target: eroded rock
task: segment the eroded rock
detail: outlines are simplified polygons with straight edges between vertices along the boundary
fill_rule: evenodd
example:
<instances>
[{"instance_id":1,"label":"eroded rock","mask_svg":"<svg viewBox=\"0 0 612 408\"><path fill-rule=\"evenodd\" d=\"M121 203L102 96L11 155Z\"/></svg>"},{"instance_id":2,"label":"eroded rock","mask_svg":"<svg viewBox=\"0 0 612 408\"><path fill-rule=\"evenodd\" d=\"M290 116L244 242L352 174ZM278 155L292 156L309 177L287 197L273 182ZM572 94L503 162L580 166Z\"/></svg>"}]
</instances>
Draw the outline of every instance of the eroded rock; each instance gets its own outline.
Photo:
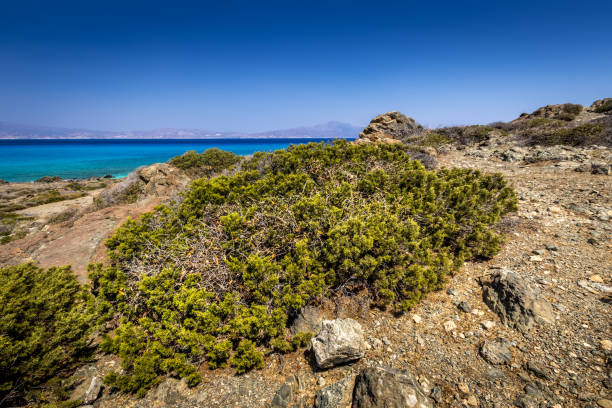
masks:
<instances>
[{"instance_id":1,"label":"eroded rock","mask_svg":"<svg viewBox=\"0 0 612 408\"><path fill-rule=\"evenodd\" d=\"M363 333L361 326L356 320L346 319L324 320L321 325L321 329L318 335L311 340L311 343L317 365L321 368L329 368L341 364L357 360L363 357L366 348Z\"/></svg>"},{"instance_id":2,"label":"eroded rock","mask_svg":"<svg viewBox=\"0 0 612 408\"><path fill-rule=\"evenodd\" d=\"M554 316L551 304L544 299L538 297L534 290L520 278L520 276L514 272L506 269L502 269L492 275L490 281L484 282L483 289L483 297L486 304L499 316L501 320L506 326L516 328L522 331L527 331L533 327L534 323L550 323L554 322Z\"/></svg>"}]
</instances>

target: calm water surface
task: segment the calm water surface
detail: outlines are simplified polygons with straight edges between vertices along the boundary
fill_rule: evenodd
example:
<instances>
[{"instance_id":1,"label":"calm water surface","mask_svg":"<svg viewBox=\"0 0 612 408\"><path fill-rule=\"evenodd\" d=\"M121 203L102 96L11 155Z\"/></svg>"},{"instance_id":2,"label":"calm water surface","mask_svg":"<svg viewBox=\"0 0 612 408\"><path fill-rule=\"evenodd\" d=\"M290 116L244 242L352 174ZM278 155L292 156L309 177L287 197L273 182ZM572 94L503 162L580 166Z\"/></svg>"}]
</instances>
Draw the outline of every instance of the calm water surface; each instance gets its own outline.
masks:
<instances>
[{"instance_id":1,"label":"calm water surface","mask_svg":"<svg viewBox=\"0 0 612 408\"><path fill-rule=\"evenodd\" d=\"M0 179L19 182L32 181L44 176L58 176L64 178L78 178L99 177L109 174L115 177L122 177L140 166L167 161L171 158L190 150L202 151L214 147L241 155L247 155L259 151L272 151L285 148L292 144L327 141L334 139L265 139L167 140L0 140Z\"/></svg>"}]
</instances>

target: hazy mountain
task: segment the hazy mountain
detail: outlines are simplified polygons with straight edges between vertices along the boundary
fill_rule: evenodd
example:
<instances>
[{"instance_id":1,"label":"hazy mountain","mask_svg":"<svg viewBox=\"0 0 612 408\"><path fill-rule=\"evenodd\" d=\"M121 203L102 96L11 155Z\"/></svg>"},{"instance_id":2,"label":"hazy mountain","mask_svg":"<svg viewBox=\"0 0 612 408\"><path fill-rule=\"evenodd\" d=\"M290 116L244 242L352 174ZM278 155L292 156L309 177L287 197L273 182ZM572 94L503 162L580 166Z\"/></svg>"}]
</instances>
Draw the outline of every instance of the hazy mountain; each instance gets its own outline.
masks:
<instances>
[{"instance_id":1,"label":"hazy mountain","mask_svg":"<svg viewBox=\"0 0 612 408\"><path fill-rule=\"evenodd\" d=\"M197 129L181 129L167 128L144 131L121 131L117 132L107 131L98 131L17 124L8 122L0 122L0 139L128 139L195 139L234 138L351 138L357 137L362 128L361 127L339 122L330 122L310 127L300 127L289 129L252 133L231 132Z\"/></svg>"}]
</instances>

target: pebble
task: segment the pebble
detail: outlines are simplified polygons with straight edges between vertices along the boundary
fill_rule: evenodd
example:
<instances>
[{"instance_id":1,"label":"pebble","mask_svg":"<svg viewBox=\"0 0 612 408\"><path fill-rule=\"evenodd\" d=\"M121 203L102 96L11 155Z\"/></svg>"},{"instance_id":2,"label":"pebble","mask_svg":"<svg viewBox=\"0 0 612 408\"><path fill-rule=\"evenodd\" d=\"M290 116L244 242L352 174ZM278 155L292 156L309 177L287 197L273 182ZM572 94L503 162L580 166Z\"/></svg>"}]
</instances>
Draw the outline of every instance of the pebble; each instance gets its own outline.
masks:
<instances>
[{"instance_id":1,"label":"pebble","mask_svg":"<svg viewBox=\"0 0 612 408\"><path fill-rule=\"evenodd\" d=\"M546 245L546 249L550 251L558 251L558 247L555 245Z\"/></svg>"},{"instance_id":2,"label":"pebble","mask_svg":"<svg viewBox=\"0 0 612 408\"><path fill-rule=\"evenodd\" d=\"M320 387L324 387L326 385L326 381L324 377L319 377L317 382Z\"/></svg>"},{"instance_id":3,"label":"pebble","mask_svg":"<svg viewBox=\"0 0 612 408\"><path fill-rule=\"evenodd\" d=\"M594 274L589 277L589 279L590 281L603 284L604 282L603 278L598 274Z\"/></svg>"},{"instance_id":4,"label":"pebble","mask_svg":"<svg viewBox=\"0 0 612 408\"><path fill-rule=\"evenodd\" d=\"M545 250L541 249L532 250L534 251L532 252L536 255L545 255Z\"/></svg>"},{"instance_id":5,"label":"pebble","mask_svg":"<svg viewBox=\"0 0 612 408\"><path fill-rule=\"evenodd\" d=\"M443 323L444 328L447 332L452 330L456 329L457 326L456 325L453 321L449 320Z\"/></svg>"},{"instance_id":6,"label":"pebble","mask_svg":"<svg viewBox=\"0 0 612 408\"><path fill-rule=\"evenodd\" d=\"M470 389L468 385L468 384L462 382L458 385L458 389L462 392L466 394L470 393Z\"/></svg>"},{"instance_id":7,"label":"pebble","mask_svg":"<svg viewBox=\"0 0 612 408\"><path fill-rule=\"evenodd\" d=\"M455 289L448 289L447 292L448 295L455 296L459 295L459 291Z\"/></svg>"},{"instance_id":8,"label":"pebble","mask_svg":"<svg viewBox=\"0 0 612 408\"><path fill-rule=\"evenodd\" d=\"M608 340L601 340L600 343L601 348L606 351L612 351L612 341Z\"/></svg>"},{"instance_id":9,"label":"pebble","mask_svg":"<svg viewBox=\"0 0 612 408\"><path fill-rule=\"evenodd\" d=\"M478 406L479 404L478 400L474 395L470 395L467 399L467 403L471 406Z\"/></svg>"},{"instance_id":10,"label":"pebble","mask_svg":"<svg viewBox=\"0 0 612 408\"><path fill-rule=\"evenodd\" d=\"M472 308L467 302L463 301L457 305L458 309L466 313L470 313L472 310Z\"/></svg>"},{"instance_id":11,"label":"pebble","mask_svg":"<svg viewBox=\"0 0 612 408\"><path fill-rule=\"evenodd\" d=\"M495 322L488 320L481 322L481 326L487 330L491 330L496 325Z\"/></svg>"},{"instance_id":12,"label":"pebble","mask_svg":"<svg viewBox=\"0 0 612 408\"><path fill-rule=\"evenodd\" d=\"M599 399L597 402L598 405L602 408L612 408L612 401L607 399Z\"/></svg>"},{"instance_id":13,"label":"pebble","mask_svg":"<svg viewBox=\"0 0 612 408\"><path fill-rule=\"evenodd\" d=\"M544 259L540 256L538 255L534 255L530 257L530 261L535 262L542 262L543 260Z\"/></svg>"},{"instance_id":14,"label":"pebble","mask_svg":"<svg viewBox=\"0 0 612 408\"><path fill-rule=\"evenodd\" d=\"M412 315L412 320L417 324L421 323L422 319L419 315L415 314Z\"/></svg>"}]
</instances>

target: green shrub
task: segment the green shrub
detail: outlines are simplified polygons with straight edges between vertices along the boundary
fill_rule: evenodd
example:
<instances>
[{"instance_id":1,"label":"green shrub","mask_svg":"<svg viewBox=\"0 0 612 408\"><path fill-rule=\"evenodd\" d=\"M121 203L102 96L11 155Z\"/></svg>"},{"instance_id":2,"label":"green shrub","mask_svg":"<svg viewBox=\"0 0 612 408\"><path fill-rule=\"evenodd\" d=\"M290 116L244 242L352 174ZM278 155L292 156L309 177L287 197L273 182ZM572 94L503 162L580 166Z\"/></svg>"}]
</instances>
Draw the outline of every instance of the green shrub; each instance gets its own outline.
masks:
<instances>
[{"instance_id":1,"label":"green shrub","mask_svg":"<svg viewBox=\"0 0 612 408\"><path fill-rule=\"evenodd\" d=\"M497 129L491 126L473 125L472 126L454 127L449 127L436 129L436 134L456 142L462 145L471 145L476 143L480 143L488 139L489 132Z\"/></svg>"},{"instance_id":2,"label":"green shrub","mask_svg":"<svg viewBox=\"0 0 612 408\"><path fill-rule=\"evenodd\" d=\"M411 157L413 148L403 145L356 145L340 140L331 145L319 144L298 145L269 154L259 153L241 164L242 171L230 175L196 180L179 203L160 207L136 221L128 220L107 242L112 266L91 268L92 289L104 314L121 316L121 323L115 334L102 342L103 351L120 355L124 374L110 374L106 384L141 395L158 382L158 375L168 374L189 378L203 360L212 368L233 365L239 373L262 366L262 351L287 352L308 343L312 334L299 334L290 340L286 333L287 320L311 300L338 290L367 290L377 306L407 311L428 292L441 287L447 274L453 273L468 259L491 256L499 250L501 237L494 227L504 214L516 209L516 196L500 174L486 175L474 170L460 169L429 171Z\"/></svg>"},{"instance_id":3,"label":"green shrub","mask_svg":"<svg viewBox=\"0 0 612 408\"><path fill-rule=\"evenodd\" d=\"M534 134L528 136L528 144L533 145L551 146L556 145L581 146L587 146L600 143L604 144L604 126L601 124L585 124L568 128L561 128L545 132Z\"/></svg>"},{"instance_id":4,"label":"green shrub","mask_svg":"<svg viewBox=\"0 0 612 408\"><path fill-rule=\"evenodd\" d=\"M598 106L595 110L598 113L604 113L611 112L612 110L612 98L607 98L609 99L604 100L604 102Z\"/></svg>"},{"instance_id":5,"label":"green shrub","mask_svg":"<svg viewBox=\"0 0 612 408\"><path fill-rule=\"evenodd\" d=\"M555 118L560 120L567 121L572 121L581 113L583 109L582 105L568 103L563 105L561 111L555 115Z\"/></svg>"},{"instance_id":6,"label":"green shrub","mask_svg":"<svg viewBox=\"0 0 612 408\"><path fill-rule=\"evenodd\" d=\"M236 368L236 374L242 374L255 368L260 369L263 367L263 354L257 350L254 342L243 338L240 342L234 354L231 359L231 365Z\"/></svg>"},{"instance_id":7,"label":"green shrub","mask_svg":"<svg viewBox=\"0 0 612 408\"><path fill-rule=\"evenodd\" d=\"M451 143L453 141L446 136L438 133L428 132L419 142L420 145L424 146L437 148L445 144Z\"/></svg>"},{"instance_id":8,"label":"green shrub","mask_svg":"<svg viewBox=\"0 0 612 408\"><path fill-rule=\"evenodd\" d=\"M231 152L221 150L217 148L211 148L200 154L195 151L189 151L180 156L175 157L168 162L194 176L210 176L213 174L218 173L238 163L241 159L241 157Z\"/></svg>"},{"instance_id":9,"label":"green shrub","mask_svg":"<svg viewBox=\"0 0 612 408\"><path fill-rule=\"evenodd\" d=\"M43 392L45 382L53 376L66 374L80 358L87 355L87 345L94 326L94 315L91 308L91 297L84 288L79 285L69 267L43 269L31 264L0 268L0 404L31 402L38 399L36 393Z\"/></svg>"}]
</instances>

